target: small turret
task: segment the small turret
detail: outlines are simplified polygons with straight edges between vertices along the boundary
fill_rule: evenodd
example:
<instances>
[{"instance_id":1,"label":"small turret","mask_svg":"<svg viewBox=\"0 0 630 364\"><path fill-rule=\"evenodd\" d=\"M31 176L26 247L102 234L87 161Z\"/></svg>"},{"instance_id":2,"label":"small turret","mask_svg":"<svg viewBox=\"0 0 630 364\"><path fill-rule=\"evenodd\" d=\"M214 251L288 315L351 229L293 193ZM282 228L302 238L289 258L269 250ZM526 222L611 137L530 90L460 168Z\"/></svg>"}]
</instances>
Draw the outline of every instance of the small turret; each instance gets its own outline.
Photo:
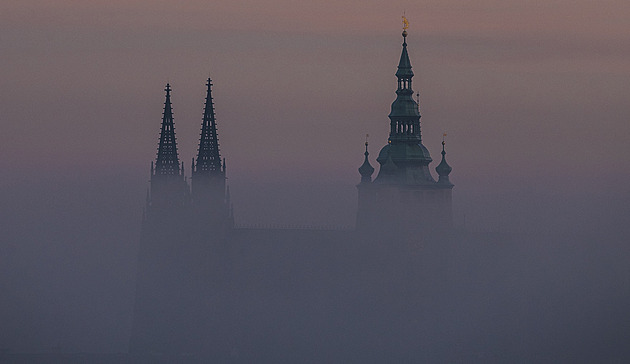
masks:
<instances>
[{"instance_id":1,"label":"small turret","mask_svg":"<svg viewBox=\"0 0 630 364\"><path fill-rule=\"evenodd\" d=\"M445 157L446 154L445 149L445 142L443 139L442 144L442 150L441 154L442 156L440 164L435 169L439 176L438 184L447 185L452 185L449 179L449 175L452 171L452 167L447 164Z\"/></svg>"},{"instance_id":2,"label":"small turret","mask_svg":"<svg viewBox=\"0 0 630 364\"><path fill-rule=\"evenodd\" d=\"M371 177L375 169L373 168L369 162L368 155L369 157L368 146L368 142L366 139L365 146L365 151L364 155L365 157L364 162L358 170L361 175L361 183L369 183L373 180L372 179Z\"/></svg>"}]
</instances>

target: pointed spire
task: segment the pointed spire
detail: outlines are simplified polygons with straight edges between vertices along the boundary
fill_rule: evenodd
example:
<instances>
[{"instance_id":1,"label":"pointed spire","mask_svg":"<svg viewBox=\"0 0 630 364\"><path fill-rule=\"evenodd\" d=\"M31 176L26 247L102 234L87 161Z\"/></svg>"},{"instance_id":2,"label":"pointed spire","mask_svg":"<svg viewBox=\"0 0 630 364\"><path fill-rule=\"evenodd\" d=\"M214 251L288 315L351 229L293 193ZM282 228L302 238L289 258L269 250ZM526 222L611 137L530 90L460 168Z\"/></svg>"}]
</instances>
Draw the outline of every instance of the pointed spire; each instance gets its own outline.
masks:
<instances>
[{"instance_id":1,"label":"pointed spire","mask_svg":"<svg viewBox=\"0 0 630 364\"><path fill-rule=\"evenodd\" d=\"M221 173L221 162L218 139L215 115L214 107L211 92L212 83L210 78L207 79L207 92L199 146L195 169L197 173Z\"/></svg>"},{"instance_id":2,"label":"pointed spire","mask_svg":"<svg viewBox=\"0 0 630 364\"><path fill-rule=\"evenodd\" d=\"M405 29L402 34L403 36L403 47L399 63L397 73L396 71L396 76L400 78L410 78L414 76L414 75L408 53L406 39L407 35L407 31Z\"/></svg>"},{"instance_id":3,"label":"pointed spire","mask_svg":"<svg viewBox=\"0 0 630 364\"><path fill-rule=\"evenodd\" d=\"M445 154L446 156L445 147L445 141L443 137L442 146L442 153L441 151L442 158L440 163L435 169L439 176L438 183L441 184L445 184L452 185L449 179L449 175L452 171L452 167L450 167L446 161ZM446 134L443 135L446 136Z\"/></svg>"},{"instance_id":4,"label":"pointed spire","mask_svg":"<svg viewBox=\"0 0 630 364\"><path fill-rule=\"evenodd\" d=\"M378 155L377 161L380 165L380 171L374 182L380 183L387 180L416 184L436 183L429 171L428 164L432 161L429 151L422 143L422 139L419 107L417 102L414 98L414 92L412 88L412 82L413 74L406 43L408 23L403 16L403 38L402 51L396 74L397 80L396 98L391 105L391 110L388 116L390 120L390 130L388 140L389 145L385 146ZM395 179L390 177L395 174Z\"/></svg>"},{"instance_id":5,"label":"pointed spire","mask_svg":"<svg viewBox=\"0 0 630 364\"><path fill-rule=\"evenodd\" d=\"M171 89L170 84L167 83L165 90L166 92L166 96L162 123L161 127L160 138L155 167L155 175L178 175L180 174L177 148L170 95Z\"/></svg>"},{"instance_id":6,"label":"pointed spire","mask_svg":"<svg viewBox=\"0 0 630 364\"><path fill-rule=\"evenodd\" d=\"M374 171L374 169L369 162L369 157L368 159L369 154L368 149L368 139L367 141L368 136L366 135L364 159L364 162L358 170L361 176L361 183L367 183L371 182L371 177Z\"/></svg>"},{"instance_id":7,"label":"pointed spire","mask_svg":"<svg viewBox=\"0 0 630 364\"><path fill-rule=\"evenodd\" d=\"M408 53L406 40L407 36L406 27L409 25L405 18L405 29L402 34L403 38L402 51L396 74L397 80L396 98L391 107L391 111L389 115L390 121L390 140L398 142L403 142L416 143L421 142L420 119L419 107L417 102L413 98L412 79L414 75Z\"/></svg>"}]
</instances>

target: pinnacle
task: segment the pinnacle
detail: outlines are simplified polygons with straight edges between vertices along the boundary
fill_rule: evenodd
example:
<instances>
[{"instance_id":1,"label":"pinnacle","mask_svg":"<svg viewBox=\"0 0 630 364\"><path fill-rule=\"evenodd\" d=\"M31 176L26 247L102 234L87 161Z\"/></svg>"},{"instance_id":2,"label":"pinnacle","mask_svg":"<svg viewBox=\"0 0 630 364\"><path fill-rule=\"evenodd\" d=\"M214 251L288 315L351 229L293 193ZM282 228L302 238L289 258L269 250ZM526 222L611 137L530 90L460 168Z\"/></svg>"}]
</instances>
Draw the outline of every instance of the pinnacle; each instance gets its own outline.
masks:
<instances>
[{"instance_id":1,"label":"pinnacle","mask_svg":"<svg viewBox=\"0 0 630 364\"><path fill-rule=\"evenodd\" d=\"M203 118L197 159L196 160L196 173L221 173L221 159L219 149L218 137L214 107L211 91L212 86L212 82L209 77L206 86L207 84L207 93Z\"/></svg>"},{"instance_id":2,"label":"pinnacle","mask_svg":"<svg viewBox=\"0 0 630 364\"><path fill-rule=\"evenodd\" d=\"M155 167L155 175L180 175L180 166L178 156L173 117L170 96L171 88L168 82L165 89L166 93L162 124L161 125L160 138Z\"/></svg>"}]
</instances>

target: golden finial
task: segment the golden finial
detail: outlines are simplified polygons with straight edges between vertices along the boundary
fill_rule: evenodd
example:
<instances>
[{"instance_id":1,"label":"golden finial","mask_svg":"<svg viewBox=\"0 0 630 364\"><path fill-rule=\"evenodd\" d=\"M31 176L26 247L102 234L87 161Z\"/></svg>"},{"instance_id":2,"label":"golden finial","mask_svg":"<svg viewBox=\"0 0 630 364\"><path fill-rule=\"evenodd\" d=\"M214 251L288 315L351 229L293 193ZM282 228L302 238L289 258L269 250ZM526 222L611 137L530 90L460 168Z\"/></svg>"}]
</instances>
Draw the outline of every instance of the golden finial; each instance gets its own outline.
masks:
<instances>
[{"instance_id":1,"label":"golden finial","mask_svg":"<svg viewBox=\"0 0 630 364\"><path fill-rule=\"evenodd\" d=\"M409 26L409 23L405 15L403 14L402 18L403 28L402 36L406 39L407 34L407 30Z\"/></svg>"},{"instance_id":2,"label":"golden finial","mask_svg":"<svg viewBox=\"0 0 630 364\"><path fill-rule=\"evenodd\" d=\"M446 131L445 133L444 131L443 136L442 145L446 144L445 143L445 138L447 135Z\"/></svg>"},{"instance_id":3,"label":"golden finial","mask_svg":"<svg viewBox=\"0 0 630 364\"><path fill-rule=\"evenodd\" d=\"M366 146L368 146L368 142L369 134L366 134L365 143Z\"/></svg>"}]
</instances>

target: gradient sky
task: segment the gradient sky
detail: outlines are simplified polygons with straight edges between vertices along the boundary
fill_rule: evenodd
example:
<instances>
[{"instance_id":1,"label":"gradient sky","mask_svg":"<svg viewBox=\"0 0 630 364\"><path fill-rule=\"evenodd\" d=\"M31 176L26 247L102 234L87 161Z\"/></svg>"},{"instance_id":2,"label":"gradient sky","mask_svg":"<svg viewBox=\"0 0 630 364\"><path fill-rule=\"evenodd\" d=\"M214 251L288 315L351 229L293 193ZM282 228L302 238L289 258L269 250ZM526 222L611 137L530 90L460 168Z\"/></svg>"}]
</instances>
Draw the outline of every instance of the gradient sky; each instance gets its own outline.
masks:
<instances>
[{"instance_id":1,"label":"gradient sky","mask_svg":"<svg viewBox=\"0 0 630 364\"><path fill-rule=\"evenodd\" d=\"M389 107L395 96L395 72L401 47L400 17L404 10L410 22L409 51L415 74L414 89L421 92L423 141L437 160L443 131L447 131L448 156L457 199L469 205L488 196L544 191L550 194L567 193L576 196L610 192L628 201L630 170L630 24L630 4L626 1L516 1L512 0L438 1L212 1L4 1L0 6L1 153L2 185L5 193L21 180L43 178L42 172L62 176L123 175L144 185L156 149L166 81L173 86L173 104L180 156L188 167L197 147L207 76L212 76L222 154L227 158L230 183L247 196L265 184L290 183L338 184L351 187L358 182L364 136L370 134L372 158L387 141ZM356 191L348 187L350 205Z\"/></svg>"}]
</instances>

